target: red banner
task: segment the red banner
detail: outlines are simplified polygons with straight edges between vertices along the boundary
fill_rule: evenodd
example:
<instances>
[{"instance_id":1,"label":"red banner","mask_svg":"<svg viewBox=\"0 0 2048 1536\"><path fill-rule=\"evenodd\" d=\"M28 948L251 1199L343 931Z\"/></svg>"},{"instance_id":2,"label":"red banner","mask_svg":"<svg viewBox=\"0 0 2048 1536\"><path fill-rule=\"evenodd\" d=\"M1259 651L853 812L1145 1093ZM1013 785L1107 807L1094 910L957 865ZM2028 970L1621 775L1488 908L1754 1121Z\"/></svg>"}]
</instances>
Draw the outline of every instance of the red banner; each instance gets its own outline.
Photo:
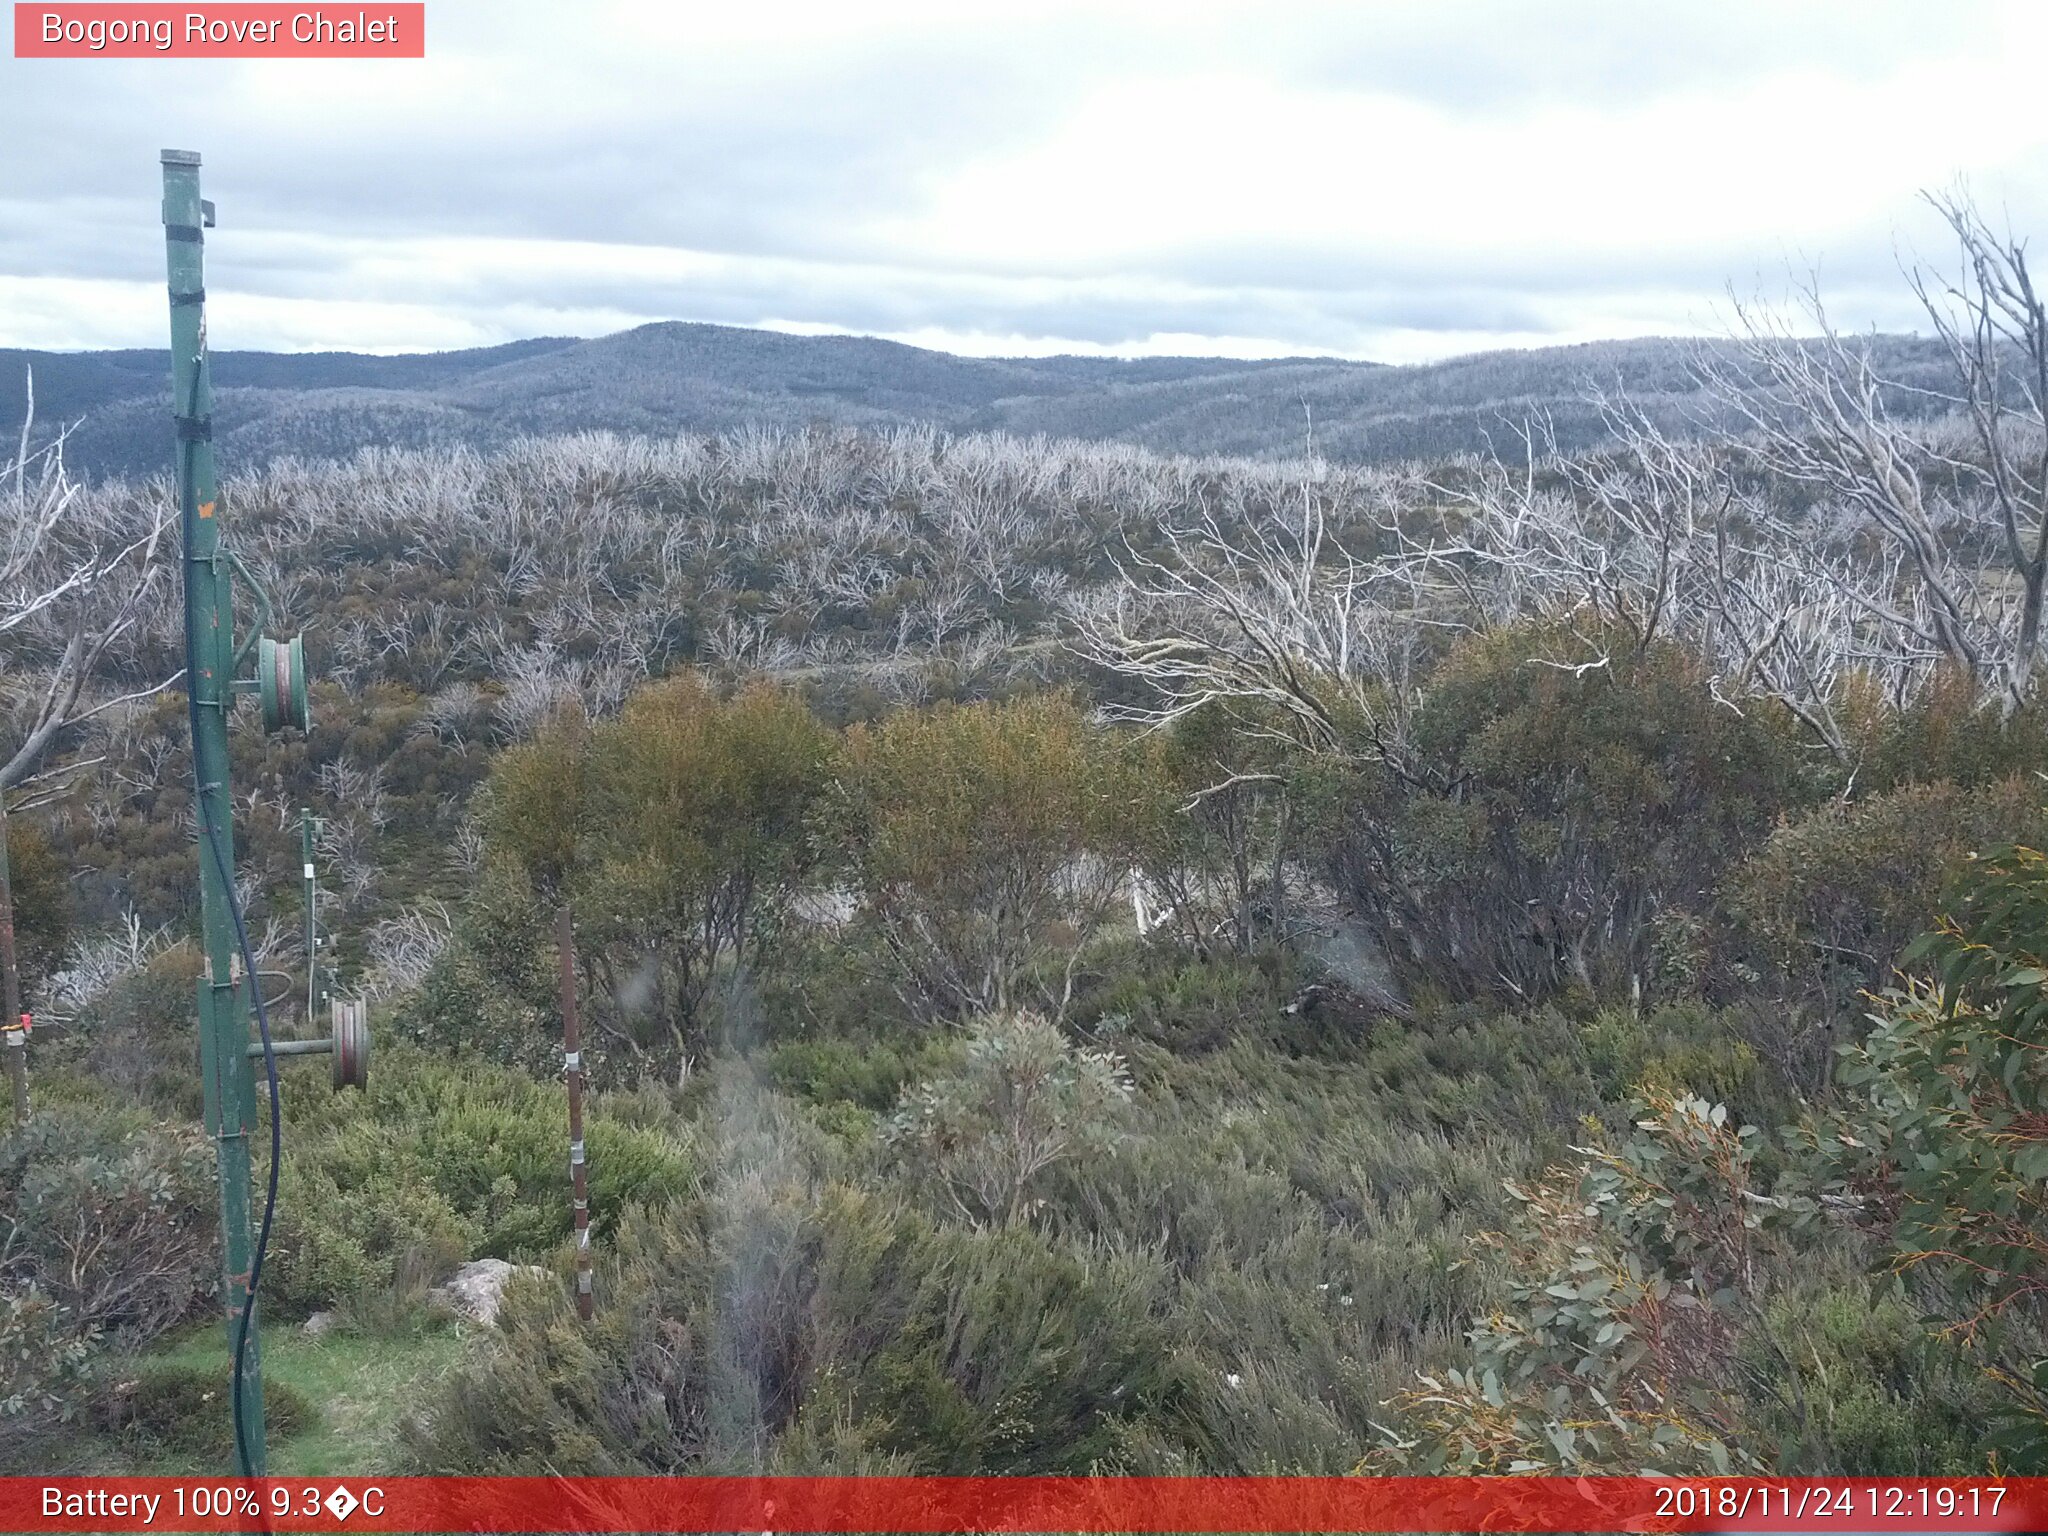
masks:
<instances>
[{"instance_id":1,"label":"red banner","mask_svg":"<svg viewBox=\"0 0 2048 1536\"><path fill-rule=\"evenodd\" d=\"M16 58L164 58L339 57L424 58L425 3L377 3L365 9L263 3L202 3L197 5L78 3L34 4L14 4L14 51Z\"/></svg>"},{"instance_id":2,"label":"red banner","mask_svg":"<svg viewBox=\"0 0 2048 1536\"><path fill-rule=\"evenodd\" d=\"M223 1478L0 1479L0 1532L967 1532L1621 1532L1796 1531L1979 1532L2048 1529L2048 1479L1247 1478L392 1478L231 1480Z\"/></svg>"}]
</instances>

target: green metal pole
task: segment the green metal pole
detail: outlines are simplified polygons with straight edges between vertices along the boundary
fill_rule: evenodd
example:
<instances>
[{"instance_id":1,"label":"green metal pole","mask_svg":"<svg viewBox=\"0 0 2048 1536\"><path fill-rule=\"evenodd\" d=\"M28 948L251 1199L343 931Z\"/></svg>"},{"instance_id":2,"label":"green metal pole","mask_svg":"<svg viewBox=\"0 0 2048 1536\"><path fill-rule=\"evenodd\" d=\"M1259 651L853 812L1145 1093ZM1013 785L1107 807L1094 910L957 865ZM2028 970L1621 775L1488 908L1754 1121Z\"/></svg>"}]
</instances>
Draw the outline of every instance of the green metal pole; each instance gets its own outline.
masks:
<instances>
[{"instance_id":1,"label":"green metal pole","mask_svg":"<svg viewBox=\"0 0 2048 1536\"><path fill-rule=\"evenodd\" d=\"M218 486L210 438L211 396L204 311L203 231L212 210L200 198L198 153L168 150L161 155L178 455L187 641L205 970L198 985L198 1013L206 1127L216 1143L223 1240L223 1288L231 1353L248 1293L251 1264L251 1138L257 1126L253 1073L247 1054L250 1021L225 877L234 869L227 724L234 704L232 597L228 560L222 544ZM243 1352L240 1405L249 1464L238 1469L245 1475L263 1475L265 1445L261 1367L254 1313Z\"/></svg>"}]
</instances>

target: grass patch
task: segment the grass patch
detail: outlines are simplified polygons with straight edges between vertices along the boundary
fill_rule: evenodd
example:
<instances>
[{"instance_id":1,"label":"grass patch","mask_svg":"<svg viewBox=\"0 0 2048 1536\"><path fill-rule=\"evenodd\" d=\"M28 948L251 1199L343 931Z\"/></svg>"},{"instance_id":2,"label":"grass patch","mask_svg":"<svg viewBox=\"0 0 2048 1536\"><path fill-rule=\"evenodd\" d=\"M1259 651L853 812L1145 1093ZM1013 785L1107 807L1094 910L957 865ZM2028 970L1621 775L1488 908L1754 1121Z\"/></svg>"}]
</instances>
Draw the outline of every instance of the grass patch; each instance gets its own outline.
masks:
<instances>
[{"instance_id":1,"label":"grass patch","mask_svg":"<svg viewBox=\"0 0 2048 1536\"><path fill-rule=\"evenodd\" d=\"M294 1328L279 1327L264 1335L265 1386L282 1386L308 1405L295 1426L273 1426L268 1471L275 1476L392 1475L401 1469L398 1447L399 1424L419 1403L425 1387L451 1369L465 1348L464 1332L452 1324L396 1336L371 1336L337 1332L315 1339ZM138 1374L186 1371L226 1374L224 1332L218 1324L208 1324L174 1336L136 1362ZM136 1473L167 1475L209 1470L153 1450ZM218 1399L223 1448L232 1445L225 1392ZM135 1459L132 1441L124 1459Z\"/></svg>"}]
</instances>

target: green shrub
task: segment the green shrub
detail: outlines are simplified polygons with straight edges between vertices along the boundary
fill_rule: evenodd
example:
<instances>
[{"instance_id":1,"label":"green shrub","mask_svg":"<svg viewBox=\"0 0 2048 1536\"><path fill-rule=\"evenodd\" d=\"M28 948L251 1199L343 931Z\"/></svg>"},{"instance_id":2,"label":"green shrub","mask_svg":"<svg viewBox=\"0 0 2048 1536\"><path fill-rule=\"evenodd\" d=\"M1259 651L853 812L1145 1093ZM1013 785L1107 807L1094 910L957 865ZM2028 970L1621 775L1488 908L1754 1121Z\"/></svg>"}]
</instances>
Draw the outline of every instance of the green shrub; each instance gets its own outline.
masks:
<instances>
[{"instance_id":1,"label":"green shrub","mask_svg":"<svg viewBox=\"0 0 2048 1536\"><path fill-rule=\"evenodd\" d=\"M1303 767L1282 744L1282 733L1247 729L1248 708L1210 704L1178 719L1170 730L1142 738L1132 747L1155 791L1133 807L1134 862L1143 871L1157 924L1204 957L1231 952L1245 955L1274 940L1285 928L1286 867L1303 855L1306 828L1296 784Z\"/></svg>"},{"instance_id":2,"label":"green shrub","mask_svg":"<svg viewBox=\"0 0 2048 1536\"><path fill-rule=\"evenodd\" d=\"M1696 1091L1714 1101L1758 1105L1770 1092L1754 1046L1740 1033L1733 1015L1695 1003L1662 1007L1643 1015L1624 1009L1604 1009L1582 1027L1588 1065L1602 1097L1613 1104L1649 1096Z\"/></svg>"},{"instance_id":3,"label":"green shrub","mask_svg":"<svg viewBox=\"0 0 2048 1536\"><path fill-rule=\"evenodd\" d=\"M858 1096L877 1092L852 1042L787 1042L757 1054L761 1079L814 1100L805 1113L750 1085L750 1061L725 1057L707 1065L695 1144L708 1150L701 1198L630 1220L599 1245L599 1317L586 1328L558 1287L524 1291L509 1309L504 1339L438 1396L417 1453L432 1470L519 1471L542 1457L573 1471L1034 1469L1101 1457L1104 1467L1153 1472L1340 1472L1353 1465L1393 1394L1461 1353L1466 1327L1500 1300L1498 1262L1467 1260L1468 1240L1505 1213L1502 1188L1588 1136L1579 1119L1604 1093L1692 1060L1741 1067L1731 1019L1699 1008L1601 1016L1613 1039L1559 1008L1504 1015L1474 1006L1380 1024L1347 1055L1291 1056L1246 1033L1198 1055L1176 1056L1132 1032L1126 1036L1136 1091L1114 1156L1073 1156L1047 1167L1026 1198L1039 1203L1028 1225L935 1224L903 1205L920 1160L942 1165L951 1148L908 1160L878 1158ZM1104 1320L1141 1343L1101 1434L1079 1432L1091 1378L1028 1388L1051 1439L1020 1450L947 1340L984 1326L971 1359L999 1363L1026 1347L1045 1289L1077 1274ZM1160 970L1197 994L1204 975L1253 988L1257 964L1217 963ZM929 1327L902 1288L927 1285L972 1298ZM920 1079L963 1072L957 1045L914 1074ZM1118 999L1140 1004L1144 989L1118 983ZM885 1037L875 1048L904 1062L910 1055Z\"/></svg>"},{"instance_id":4,"label":"green shrub","mask_svg":"<svg viewBox=\"0 0 2048 1536\"><path fill-rule=\"evenodd\" d=\"M54 1437L64 1434L80 1413L102 1339L97 1327L80 1327L64 1309L34 1287L15 1279L0 1290L0 1474L19 1475L49 1469L45 1456Z\"/></svg>"},{"instance_id":5,"label":"green shrub","mask_svg":"<svg viewBox=\"0 0 2048 1536\"><path fill-rule=\"evenodd\" d=\"M278 1304L285 1310L310 1310L394 1284L407 1271L443 1271L463 1256L534 1257L570 1234L566 1096L511 1069L473 1060L451 1062L399 1048L384 1052L366 1098L330 1096L322 1085L295 1083L287 1106L288 1138L274 1251ZM695 1163L673 1132L614 1120L599 1094L587 1105L586 1140L594 1225L602 1226L635 1201L658 1204L690 1193Z\"/></svg>"},{"instance_id":6,"label":"green shrub","mask_svg":"<svg viewBox=\"0 0 2048 1536\"><path fill-rule=\"evenodd\" d=\"M154 1107L168 1117L198 1120L201 1112L196 1045L196 991L203 964L195 945L181 943L157 955L142 967L119 978L82 1006L57 1043L56 1058L103 1092L109 1090Z\"/></svg>"},{"instance_id":7,"label":"green shrub","mask_svg":"<svg viewBox=\"0 0 2048 1536\"><path fill-rule=\"evenodd\" d=\"M1430 672L1403 749L1413 764L1405 779L1378 770L1335 776L1321 793L1333 828L1330 868L1357 910L1380 928L1383 947L1412 980L1452 997L1497 990L1537 999L1573 986L1603 998L1640 994L1653 980L1658 914L1694 902L1764 835L1782 810L1808 803L1819 787L1793 731L1764 711L1738 715L1715 704L1701 662L1676 647L1658 644L1639 654L1618 646L1608 665L1582 672L1540 664L1540 659L1576 642L1540 627L1516 626L1462 643Z\"/></svg>"},{"instance_id":8,"label":"green shrub","mask_svg":"<svg viewBox=\"0 0 2048 1536\"><path fill-rule=\"evenodd\" d=\"M394 1175L351 1181L348 1169L327 1166L327 1152L350 1153L331 1142L309 1158L302 1152L287 1161L265 1274L265 1303L282 1316L299 1316L340 1303L349 1303L395 1285L409 1268L444 1273L483 1245L479 1222L460 1213L441 1192Z\"/></svg>"},{"instance_id":9,"label":"green shrub","mask_svg":"<svg viewBox=\"0 0 2048 1536\"><path fill-rule=\"evenodd\" d=\"M2037 691L2025 704L2003 717L1987 704L1986 692L1958 671L1944 668L1920 696L1900 710L1873 699L1861 702L1862 725L1858 733L1861 762L1857 780L1866 794L1887 792L1911 784L1952 783L1971 790L2039 771L2048 761L2048 704Z\"/></svg>"},{"instance_id":10,"label":"green shrub","mask_svg":"<svg viewBox=\"0 0 2048 1536\"><path fill-rule=\"evenodd\" d=\"M468 1052L541 1074L559 1068L561 1031L557 961L547 918L522 875L508 859L490 860L464 906L451 938L419 987L399 1001L391 1025L400 1034L442 1052ZM586 1052L590 1078L600 1082L607 1074L606 1052L594 1041Z\"/></svg>"},{"instance_id":11,"label":"green shrub","mask_svg":"<svg viewBox=\"0 0 2048 1536\"><path fill-rule=\"evenodd\" d=\"M593 726L565 715L530 743L506 753L494 771L485 821L495 845L519 866L542 905L568 900L576 911L579 954L613 1048L678 1075L710 1036L708 1008L719 981L751 959L823 852L810 824L810 809L825 789L836 740L794 693L759 682L726 700L695 675L678 675L639 690L616 719Z\"/></svg>"},{"instance_id":12,"label":"green shrub","mask_svg":"<svg viewBox=\"0 0 2048 1536\"><path fill-rule=\"evenodd\" d=\"M202 1367L147 1361L132 1372L119 1372L104 1390L100 1411L106 1426L146 1454L168 1455L197 1464L226 1463L234 1450L230 1368L223 1366ZM263 1403L266 1437L273 1445L306 1432L318 1424L318 1413L295 1388L273 1378L264 1384Z\"/></svg>"},{"instance_id":13,"label":"green shrub","mask_svg":"<svg viewBox=\"0 0 2048 1536\"><path fill-rule=\"evenodd\" d=\"M829 1459L848 1471L892 1467L935 1474L1083 1472L1115 1461L1121 1430L1139 1416L1169 1416L1180 1387L1155 1318L1157 1275L1135 1259L1063 1254L1030 1230L945 1229L846 1187L756 1189L713 1224L680 1209L626 1225L601 1259L602 1306L594 1326L578 1326L566 1298L536 1286L509 1292L502 1343L457 1372L427 1411L414 1448L424 1464L445 1472L507 1470L545 1463L563 1473L773 1470Z\"/></svg>"},{"instance_id":14,"label":"green shrub","mask_svg":"<svg viewBox=\"0 0 2048 1536\"><path fill-rule=\"evenodd\" d=\"M1734 1465L1769 1466L1760 1448L1743 1442L1747 1385L1740 1365L1741 1325L1779 1273L1763 1207L1749 1200L1758 1133L1701 1100L1667 1096L1642 1106L1637 1126L1626 1138L1584 1149L1577 1168L1554 1169L1541 1181L1513 1191L1520 1208L1510 1232L1493 1239L1508 1260L1509 1305L1473 1324L1471 1363L1424 1379L1399 1399L1400 1418L1371 1462L1377 1470L1427 1474L1728 1473Z\"/></svg>"},{"instance_id":15,"label":"green shrub","mask_svg":"<svg viewBox=\"0 0 2048 1536\"><path fill-rule=\"evenodd\" d=\"M2048 836L2048 814L2040 781L2028 776L2001 779L1970 789L1950 783L1912 784L1855 802L1835 802L1776 830L1726 880L1722 899L1739 925L1770 961L1800 983L1822 1005L1838 1011L1856 1008L1858 994L1885 984L1906 945L1934 919L1944 888L1960 873L1970 852Z\"/></svg>"},{"instance_id":16,"label":"green shrub","mask_svg":"<svg viewBox=\"0 0 2048 1536\"><path fill-rule=\"evenodd\" d=\"M37 1289L60 1309L74 1331L101 1330L134 1344L146 1341L191 1315L216 1288L218 1214L213 1155L205 1139L190 1126L155 1121L138 1109L76 1103L57 1113L44 1112L0 1142L0 1284Z\"/></svg>"},{"instance_id":17,"label":"green shrub","mask_svg":"<svg viewBox=\"0 0 2048 1536\"><path fill-rule=\"evenodd\" d=\"M1078 956L1109 918L1155 809L1157 794L1125 738L1091 724L1077 704L1057 696L905 712L848 731L827 834L841 851L897 985L931 1015L956 1018L1035 1005L1057 1018L1069 1002Z\"/></svg>"},{"instance_id":18,"label":"green shrub","mask_svg":"<svg viewBox=\"0 0 2048 1536\"><path fill-rule=\"evenodd\" d=\"M64 862L54 848L41 825L16 813L6 822L8 868L14 911L16 954L25 1006L33 1008L49 975L59 967L70 939L75 913L74 891Z\"/></svg>"},{"instance_id":19,"label":"green shrub","mask_svg":"<svg viewBox=\"0 0 2048 1536\"><path fill-rule=\"evenodd\" d=\"M2001 1409L2000 1395L1960 1343L1928 1332L1921 1317L1889 1280L1851 1279L1823 1287L1801 1286L1773 1299L1740 1347L1742 1365L1757 1387L1748 1394L1749 1440L1772 1449L1776 1471L1817 1476L1984 1476L1992 1470L1983 1429Z\"/></svg>"},{"instance_id":20,"label":"green shrub","mask_svg":"<svg viewBox=\"0 0 2048 1536\"><path fill-rule=\"evenodd\" d=\"M904 1089L887 1134L912 1169L944 1191L954 1211L969 1222L1011 1225L1027 1219L1042 1203L1035 1192L1050 1169L1076 1158L1108 1156L1122 1139L1132 1084L1121 1058L1108 1051L1073 1049L1056 1026L1036 1015L1021 1013L983 1019L970 1030L959 1068Z\"/></svg>"},{"instance_id":21,"label":"green shrub","mask_svg":"<svg viewBox=\"0 0 2048 1536\"><path fill-rule=\"evenodd\" d=\"M1087 991L1078 1002L1077 1016L1098 1028L1113 1021L1122 1034L1157 1045L1184 1057L1219 1051L1237 1039L1277 1041L1289 1017L1282 1012L1298 981L1284 956L1276 952L1254 958L1225 956L1210 960L1174 958L1128 970Z\"/></svg>"},{"instance_id":22,"label":"green shrub","mask_svg":"<svg viewBox=\"0 0 2048 1536\"><path fill-rule=\"evenodd\" d=\"M136 1348L200 1310L217 1288L217 1208L210 1152L203 1138L187 1126L154 1121L141 1110L110 1106L93 1095L71 1095L59 1104L45 1100L31 1122L0 1141L0 1469L23 1473L51 1468L89 1400L93 1377L109 1347Z\"/></svg>"},{"instance_id":23,"label":"green shrub","mask_svg":"<svg viewBox=\"0 0 2048 1536\"><path fill-rule=\"evenodd\" d=\"M849 1104L880 1113L892 1109L905 1086L918 1076L933 1071L958 1054L954 1042L929 1036L908 1044L826 1037L781 1042L760 1054L762 1077L776 1089L818 1105Z\"/></svg>"},{"instance_id":24,"label":"green shrub","mask_svg":"<svg viewBox=\"0 0 2048 1536\"><path fill-rule=\"evenodd\" d=\"M1845 1051L1838 1075L1848 1100L1812 1142L1832 1182L1892 1248L1893 1262L1913 1280L1913 1296L1956 1337L1971 1342L2012 1399L2001 1445L2027 1469L2048 1465L2048 1342L2041 1296L2048 1269L2048 1001L2048 854L2018 847L2000 850L1974 864L1947 904L1950 914L1906 956L1926 959L1932 974L1885 993L1868 1037Z\"/></svg>"},{"instance_id":25,"label":"green shrub","mask_svg":"<svg viewBox=\"0 0 2048 1536\"><path fill-rule=\"evenodd\" d=\"M854 923L813 925L793 923L784 930L781 941L762 950L751 978L759 997L754 1019L759 1032L730 1040L740 1050L771 1041L795 1038L806 1040L892 1041L921 1033L923 1022L914 1001L903 998L879 935Z\"/></svg>"}]
</instances>

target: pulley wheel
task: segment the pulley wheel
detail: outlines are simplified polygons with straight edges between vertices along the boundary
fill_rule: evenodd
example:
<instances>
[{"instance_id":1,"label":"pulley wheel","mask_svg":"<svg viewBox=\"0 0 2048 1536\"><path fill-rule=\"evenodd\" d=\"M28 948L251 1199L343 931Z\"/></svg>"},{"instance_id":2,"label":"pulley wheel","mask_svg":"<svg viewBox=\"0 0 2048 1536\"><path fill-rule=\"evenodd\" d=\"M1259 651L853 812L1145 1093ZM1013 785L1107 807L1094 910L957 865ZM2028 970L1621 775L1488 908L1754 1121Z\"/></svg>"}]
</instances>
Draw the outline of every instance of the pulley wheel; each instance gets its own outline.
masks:
<instances>
[{"instance_id":1,"label":"pulley wheel","mask_svg":"<svg viewBox=\"0 0 2048 1536\"><path fill-rule=\"evenodd\" d=\"M331 1083L335 1092L352 1087L360 1090L366 1088L370 1046L366 1003L359 1000L348 1001L336 1000L331 1005L332 1030L331 1041Z\"/></svg>"},{"instance_id":2,"label":"pulley wheel","mask_svg":"<svg viewBox=\"0 0 2048 1536\"><path fill-rule=\"evenodd\" d=\"M295 636L284 642L262 637L258 643L257 669L263 724L266 731L274 733L293 726L303 732L310 731L310 709L301 636Z\"/></svg>"}]
</instances>

